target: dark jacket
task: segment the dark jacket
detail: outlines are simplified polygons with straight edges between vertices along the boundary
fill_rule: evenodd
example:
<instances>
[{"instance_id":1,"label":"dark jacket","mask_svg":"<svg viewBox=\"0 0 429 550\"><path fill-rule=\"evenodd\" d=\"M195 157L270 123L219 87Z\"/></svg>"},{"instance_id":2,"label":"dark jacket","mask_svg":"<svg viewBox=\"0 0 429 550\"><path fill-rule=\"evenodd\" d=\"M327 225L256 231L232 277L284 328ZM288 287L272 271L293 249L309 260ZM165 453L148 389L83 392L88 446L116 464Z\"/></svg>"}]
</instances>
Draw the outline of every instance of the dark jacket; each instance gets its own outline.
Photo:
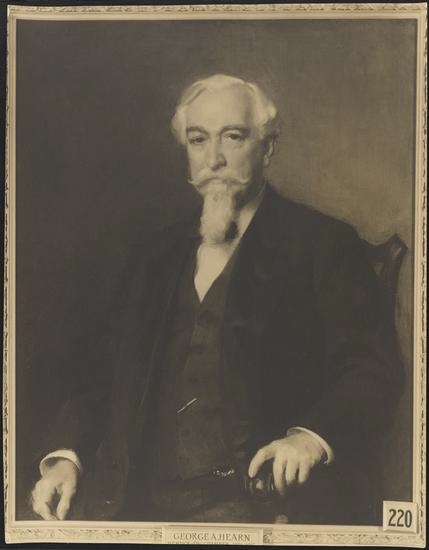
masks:
<instances>
[{"instance_id":1,"label":"dark jacket","mask_svg":"<svg viewBox=\"0 0 429 550\"><path fill-rule=\"evenodd\" d=\"M315 469L309 484L293 496L296 522L333 523L375 523L381 509L377 470L377 448L391 421L402 384L402 373L395 335L386 319L387 311L380 283L373 269L364 243L350 226L280 197L272 188L268 188L261 204L241 242L229 287L222 333L222 373L225 416L225 432L238 469L244 473L252 456L259 447L285 435L288 428L296 426L306 427L323 437L335 451L335 463ZM90 497L84 519L107 519L115 516L122 506L129 470L135 447L150 429L150 412L160 352L167 345L164 336L178 279L198 227L198 216L161 231L137 246L128 264L114 310L115 321L110 359L113 382L87 382L88 392L70 400L64 407L48 450L61 447L74 448L81 457L87 476ZM250 436L244 440L235 435L243 432L244 424Z\"/></svg>"}]
</instances>

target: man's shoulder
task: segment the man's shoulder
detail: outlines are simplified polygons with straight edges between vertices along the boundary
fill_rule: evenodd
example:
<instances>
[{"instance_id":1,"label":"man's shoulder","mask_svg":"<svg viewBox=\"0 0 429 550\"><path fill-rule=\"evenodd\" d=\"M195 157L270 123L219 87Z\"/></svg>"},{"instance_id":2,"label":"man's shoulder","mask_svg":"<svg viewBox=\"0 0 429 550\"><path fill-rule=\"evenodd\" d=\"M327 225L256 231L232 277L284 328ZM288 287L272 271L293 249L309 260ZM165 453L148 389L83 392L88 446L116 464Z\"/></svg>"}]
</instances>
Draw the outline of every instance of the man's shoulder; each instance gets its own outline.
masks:
<instances>
[{"instance_id":1,"label":"man's shoulder","mask_svg":"<svg viewBox=\"0 0 429 550\"><path fill-rule=\"evenodd\" d=\"M192 210L184 214L181 219L167 223L161 226L141 231L135 238L131 246L130 257L139 258L141 262L146 263L154 261L159 258L169 254L179 242L195 233L196 221L196 211Z\"/></svg>"},{"instance_id":2,"label":"man's shoulder","mask_svg":"<svg viewBox=\"0 0 429 550\"><path fill-rule=\"evenodd\" d=\"M301 240L309 239L314 243L320 243L326 241L349 239L355 240L359 238L356 229L348 222L322 212L311 206L304 204L283 196L278 191L274 191L275 200L279 213L279 218L283 220L288 229L296 232L296 234Z\"/></svg>"},{"instance_id":3,"label":"man's shoulder","mask_svg":"<svg viewBox=\"0 0 429 550\"><path fill-rule=\"evenodd\" d=\"M160 249L164 250L168 249L176 245L178 241L189 237L196 234L198 218L196 209L187 212L179 219L165 224L160 227L156 228L146 235L145 242L148 247L150 243L155 252Z\"/></svg>"}]
</instances>

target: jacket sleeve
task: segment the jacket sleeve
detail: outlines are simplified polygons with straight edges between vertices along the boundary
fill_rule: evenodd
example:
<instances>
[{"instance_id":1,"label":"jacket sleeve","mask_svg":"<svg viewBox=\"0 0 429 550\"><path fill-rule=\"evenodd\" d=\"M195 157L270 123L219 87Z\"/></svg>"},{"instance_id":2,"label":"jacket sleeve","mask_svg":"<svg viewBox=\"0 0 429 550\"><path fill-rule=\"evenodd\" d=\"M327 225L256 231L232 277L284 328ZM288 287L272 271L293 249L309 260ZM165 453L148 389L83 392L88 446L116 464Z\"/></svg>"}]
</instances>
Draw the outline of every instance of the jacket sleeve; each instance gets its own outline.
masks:
<instances>
[{"instance_id":1,"label":"jacket sleeve","mask_svg":"<svg viewBox=\"0 0 429 550\"><path fill-rule=\"evenodd\" d=\"M130 330L128 319L130 304L134 299L133 288L144 289L145 285L146 257L148 249L148 237L144 237L132 249L123 266L116 290L108 300L107 313L91 337L91 345L97 347L97 364L88 364L76 370L81 373L74 381L73 385L42 445L37 451L34 458L37 464L48 454L63 449L73 450L78 457L84 471L93 463L98 449L112 423L112 389L121 373L116 372L118 359L125 334ZM85 354L76 349L76 357L85 360Z\"/></svg>"},{"instance_id":2,"label":"jacket sleeve","mask_svg":"<svg viewBox=\"0 0 429 550\"><path fill-rule=\"evenodd\" d=\"M318 311L321 321L325 345L324 364L324 384L317 401L307 412L302 425L315 432L330 444L338 458L344 453L355 453L367 447L384 432L388 429L403 385L403 374L400 354L394 327L387 308L380 282L371 264L366 247L353 229L341 224L338 228L323 235L314 254L314 285Z\"/></svg>"},{"instance_id":3,"label":"jacket sleeve","mask_svg":"<svg viewBox=\"0 0 429 550\"><path fill-rule=\"evenodd\" d=\"M70 396L63 405L50 431L42 449L37 453L36 460L39 464L48 454L63 450L72 450L77 456L84 470L92 460L105 428L106 411L108 406L107 399L108 390L102 391L98 387L98 391L94 389Z\"/></svg>"}]
</instances>

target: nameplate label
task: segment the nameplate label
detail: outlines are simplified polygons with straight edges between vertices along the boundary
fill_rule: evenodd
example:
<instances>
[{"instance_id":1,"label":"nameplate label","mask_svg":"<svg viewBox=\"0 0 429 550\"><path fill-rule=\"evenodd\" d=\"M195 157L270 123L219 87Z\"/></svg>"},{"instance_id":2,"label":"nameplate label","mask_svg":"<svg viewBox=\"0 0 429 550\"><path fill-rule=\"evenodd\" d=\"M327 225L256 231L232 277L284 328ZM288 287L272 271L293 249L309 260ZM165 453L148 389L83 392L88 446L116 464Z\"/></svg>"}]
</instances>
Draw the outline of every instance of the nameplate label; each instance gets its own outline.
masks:
<instances>
[{"instance_id":1,"label":"nameplate label","mask_svg":"<svg viewBox=\"0 0 429 550\"><path fill-rule=\"evenodd\" d=\"M168 544L183 544L234 545L262 545L263 541L263 530L260 528L234 527L212 526L179 525L177 526L167 526L163 528L163 543Z\"/></svg>"}]
</instances>

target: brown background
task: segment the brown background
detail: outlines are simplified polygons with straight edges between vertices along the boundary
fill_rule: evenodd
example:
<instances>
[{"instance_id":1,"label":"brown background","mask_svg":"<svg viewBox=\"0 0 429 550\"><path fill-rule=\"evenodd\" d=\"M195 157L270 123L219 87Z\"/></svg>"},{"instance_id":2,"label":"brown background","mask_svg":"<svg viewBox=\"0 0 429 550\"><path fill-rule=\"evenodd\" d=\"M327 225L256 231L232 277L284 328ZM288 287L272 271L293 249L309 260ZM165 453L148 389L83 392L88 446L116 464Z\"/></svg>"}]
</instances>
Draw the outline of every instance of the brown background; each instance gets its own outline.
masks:
<instances>
[{"instance_id":1,"label":"brown background","mask_svg":"<svg viewBox=\"0 0 429 550\"><path fill-rule=\"evenodd\" d=\"M415 66L416 25L414 21L359 21L309 20L303 21L97 22L18 22L17 49L17 440L19 492L25 491L28 480L36 472L31 462L72 380L86 369L100 364L95 343L97 330L128 250L137 233L179 218L194 201L186 182L186 168L183 153L169 134L169 123L180 90L196 78L220 71L257 82L270 94L278 106L283 122L282 133L270 171L270 179L283 194L354 224L363 238L376 243L397 232L410 249L401 273L398 301L398 322L408 381L394 430L387 443L384 465L386 499L411 499L412 418L411 407L412 234Z\"/></svg>"}]
</instances>

